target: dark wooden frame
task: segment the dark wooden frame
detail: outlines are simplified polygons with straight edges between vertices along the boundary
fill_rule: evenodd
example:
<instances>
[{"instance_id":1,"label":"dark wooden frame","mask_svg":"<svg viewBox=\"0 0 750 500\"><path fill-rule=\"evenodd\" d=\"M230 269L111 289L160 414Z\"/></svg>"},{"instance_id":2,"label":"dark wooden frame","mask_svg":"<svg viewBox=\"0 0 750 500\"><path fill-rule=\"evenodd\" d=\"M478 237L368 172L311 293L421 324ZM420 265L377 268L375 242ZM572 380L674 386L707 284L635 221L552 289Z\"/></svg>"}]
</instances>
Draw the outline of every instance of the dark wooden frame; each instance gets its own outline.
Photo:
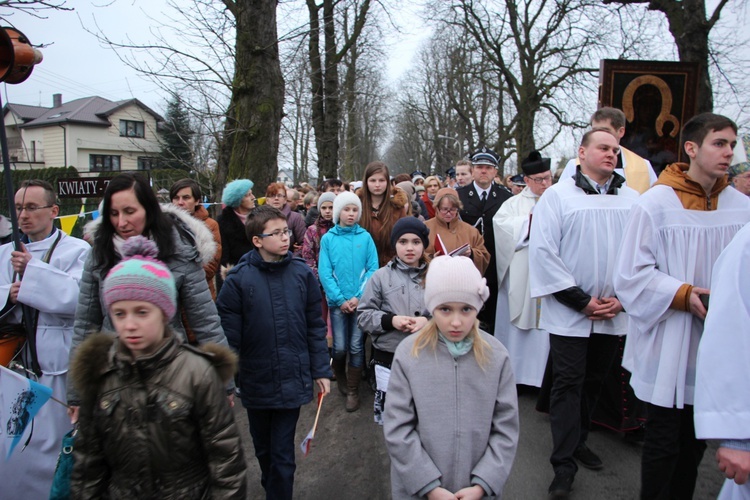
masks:
<instances>
[{"instance_id":1,"label":"dark wooden frame","mask_svg":"<svg viewBox=\"0 0 750 500\"><path fill-rule=\"evenodd\" d=\"M681 129L685 122L695 115L698 89L699 63L653 61L601 60L600 68L599 107L610 106L623 110L628 118L623 144L627 145L638 141L638 134L645 131L661 141L665 149L675 154L680 161L684 161L684 153L681 147ZM657 115L649 131L647 124L634 125L645 119L649 124L652 120L639 114L639 107L652 115ZM648 106L649 102L654 104L658 101L658 106ZM657 123L661 123L661 130L658 130Z\"/></svg>"}]
</instances>

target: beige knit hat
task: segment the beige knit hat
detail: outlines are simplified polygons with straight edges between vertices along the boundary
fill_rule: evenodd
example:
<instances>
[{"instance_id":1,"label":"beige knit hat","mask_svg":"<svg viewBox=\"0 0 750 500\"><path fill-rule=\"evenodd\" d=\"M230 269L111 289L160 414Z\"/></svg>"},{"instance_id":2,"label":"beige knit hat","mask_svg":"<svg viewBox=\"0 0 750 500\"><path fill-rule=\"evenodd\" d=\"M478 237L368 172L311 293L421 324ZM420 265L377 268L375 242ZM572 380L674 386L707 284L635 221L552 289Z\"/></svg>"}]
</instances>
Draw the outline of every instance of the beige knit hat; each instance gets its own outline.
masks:
<instances>
[{"instance_id":1,"label":"beige knit hat","mask_svg":"<svg viewBox=\"0 0 750 500\"><path fill-rule=\"evenodd\" d=\"M479 311L489 296L489 290L486 284L486 279L482 277L472 260L463 256L438 256L429 263L425 281L424 303L430 313L441 304L452 302L467 303Z\"/></svg>"}]
</instances>

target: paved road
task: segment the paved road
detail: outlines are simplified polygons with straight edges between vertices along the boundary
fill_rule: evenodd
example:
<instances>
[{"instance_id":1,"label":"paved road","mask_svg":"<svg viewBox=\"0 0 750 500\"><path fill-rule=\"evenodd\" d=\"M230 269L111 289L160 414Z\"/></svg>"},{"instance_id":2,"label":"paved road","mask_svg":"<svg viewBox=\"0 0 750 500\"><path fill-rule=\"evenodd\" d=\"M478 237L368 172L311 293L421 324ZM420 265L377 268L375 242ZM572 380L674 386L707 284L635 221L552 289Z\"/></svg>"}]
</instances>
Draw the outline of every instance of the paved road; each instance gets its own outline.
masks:
<instances>
[{"instance_id":1,"label":"paved road","mask_svg":"<svg viewBox=\"0 0 750 500\"><path fill-rule=\"evenodd\" d=\"M307 500L390 499L390 482L389 463L381 428L372 421L372 393L362 385L363 405L359 411L348 414L344 408L344 401L332 383L333 391L324 401L317 433L311 452L305 459L297 449L297 471L295 481L295 499ZM590 433L589 446L600 455L606 467L598 473L581 468L575 480L572 500L630 500L638 498L640 479L640 445L625 442L618 434L601 430ZM519 446L511 475L503 494L504 499L546 499L548 487L553 475L548 459L551 448L551 439L548 416L534 410L536 393L524 393L519 398L521 430ZM715 499L722 483L722 477L716 468L714 458L715 446L709 445L702 464L695 496L696 500ZM243 437L249 474L249 499L265 498L260 482L260 471L254 456L245 413L237 404L236 415ZM314 404L310 404L303 408L297 430L297 441L300 442L312 426L315 412Z\"/></svg>"}]
</instances>

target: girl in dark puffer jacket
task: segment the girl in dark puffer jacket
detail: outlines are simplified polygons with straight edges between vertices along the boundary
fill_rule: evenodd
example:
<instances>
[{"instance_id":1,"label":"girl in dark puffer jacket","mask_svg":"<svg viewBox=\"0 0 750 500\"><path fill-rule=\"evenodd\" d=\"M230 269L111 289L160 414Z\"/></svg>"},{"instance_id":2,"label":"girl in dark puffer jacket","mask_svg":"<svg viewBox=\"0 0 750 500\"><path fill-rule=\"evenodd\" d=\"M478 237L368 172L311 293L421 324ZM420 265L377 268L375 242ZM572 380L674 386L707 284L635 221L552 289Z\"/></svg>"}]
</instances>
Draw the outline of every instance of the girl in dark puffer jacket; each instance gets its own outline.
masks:
<instances>
[{"instance_id":1,"label":"girl in dark puffer jacket","mask_svg":"<svg viewBox=\"0 0 750 500\"><path fill-rule=\"evenodd\" d=\"M80 346L71 367L71 380L81 395L80 428L74 453L75 461L71 484L72 498L150 498L212 499L246 498L246 468L239 436L225 393L225 383L236 371L236 356L226 347L208 344L201 350L183 343L167 326L176 310L176 292L174 278L166 265L155 258L158 251L154 243L140 236L129 238L123 248L124 259L109 272L103 284L104 299L118 338L102 334L90 335Z\"/></svg>"}]
</instances>

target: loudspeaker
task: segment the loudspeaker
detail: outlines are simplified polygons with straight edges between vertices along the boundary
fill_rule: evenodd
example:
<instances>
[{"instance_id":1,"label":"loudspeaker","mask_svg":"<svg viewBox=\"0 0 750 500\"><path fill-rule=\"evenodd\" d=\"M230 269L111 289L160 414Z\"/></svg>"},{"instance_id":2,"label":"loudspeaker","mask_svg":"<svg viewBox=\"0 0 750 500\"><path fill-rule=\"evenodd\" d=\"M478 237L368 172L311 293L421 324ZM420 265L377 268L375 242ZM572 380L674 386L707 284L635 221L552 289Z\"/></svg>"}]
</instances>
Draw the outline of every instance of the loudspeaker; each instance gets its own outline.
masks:
<instances>
[{"instance_id":1,"label":"loudspeaker","mask_svg":"<svg viewBox=\"0 0 750 500\"><path fill-rule=\"evenodd\" d=\"M32 46L24 34L12 27L0 27L0 82L5 82L11 84L17 84L26 80L32 72L34 66L42 61L42 55L40 51Z\"/></svg>"}]
</instances>

